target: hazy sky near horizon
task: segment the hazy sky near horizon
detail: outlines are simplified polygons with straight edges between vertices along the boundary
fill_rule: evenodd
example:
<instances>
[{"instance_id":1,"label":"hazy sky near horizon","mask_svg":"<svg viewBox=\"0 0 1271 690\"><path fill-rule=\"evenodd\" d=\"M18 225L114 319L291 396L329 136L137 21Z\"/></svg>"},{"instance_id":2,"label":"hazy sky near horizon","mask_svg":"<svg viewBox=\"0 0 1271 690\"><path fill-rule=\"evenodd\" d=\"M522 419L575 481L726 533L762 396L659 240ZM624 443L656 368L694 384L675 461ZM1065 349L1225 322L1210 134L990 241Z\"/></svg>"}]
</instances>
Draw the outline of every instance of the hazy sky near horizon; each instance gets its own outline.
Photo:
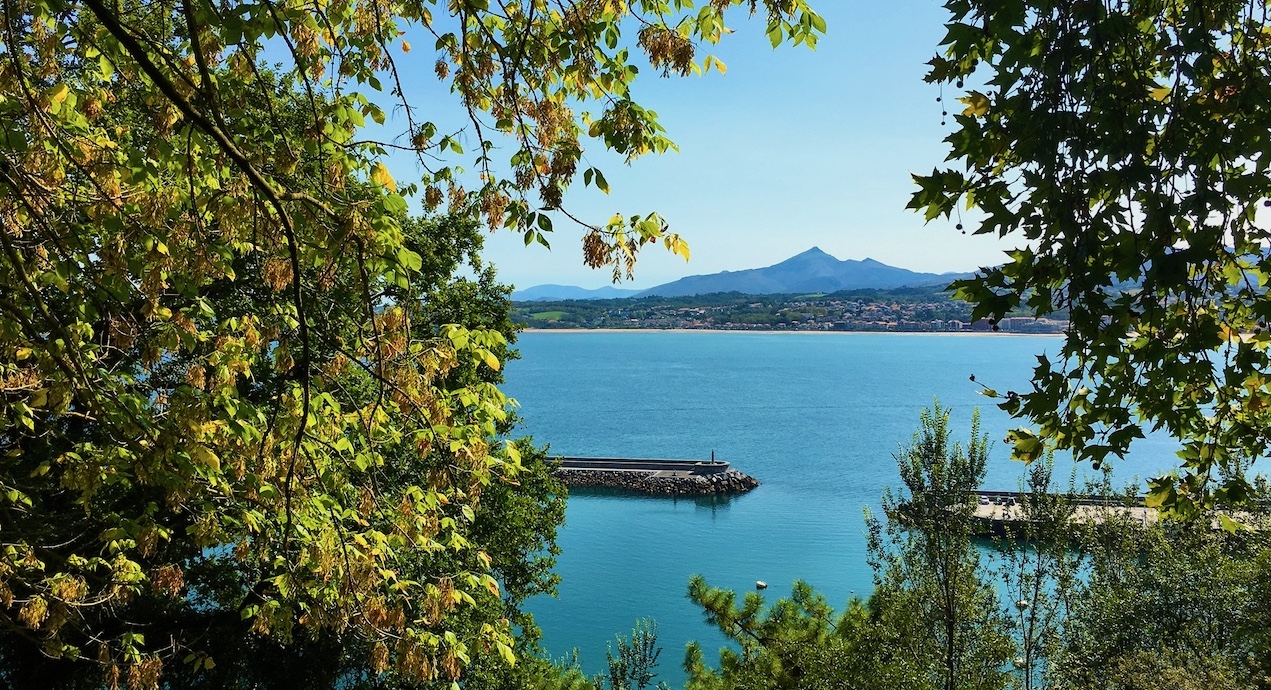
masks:
<instances>
[{"instance_id":1,"label":"hazy sky near horizon","mask_svg":"<svg viewBox=\"0 0 1271 690\"><path fill-rule=\"evenodd\" d=\"M668 79L643 68L633 90L633 99L657 113L680 152L642 157L629 166L588 139L586 163L601 168L612 188L607 196L578 182L564 204L575 215L601 225L617 211L625 215L658 211L691 245L692 260L688 263L657 246L643 249L634 280L620 287L646 288L689 275L767 266L815 246L841 259L871 258L896 266L928 272L965 271L1001 262L1014 242L963 234L943 218L926 225L920 214L904 209L915 187L909 175L941 165L949 147L941 141L952 129L952 121L941 127L941 106L962 107L948 88L938 104L939 88L922 81L927 62L939 49L946 13L938 2L925 1L814 0L813 5L827 21L827 31L815 51L784 45L774 51L763 34L763 18L745 20L743 11L732 15L733 34L709 50L727 65L727 73ZM558 217L549 250L537 245L525 247L521 235L507 230L487 236L485 257L497 266L501 281L523 288L546 283L599 287L611 283L610 271L588 269L581 263L581 228ZM407 82L407 91L438 92L429 63L421 61ZM396 156L389 165L399 180L412 178L409 160ZM410 57L432 59L428 50L415 50ZM421 36L415 43L420 49L432 43Z\"/></svg>"}]
</instances>

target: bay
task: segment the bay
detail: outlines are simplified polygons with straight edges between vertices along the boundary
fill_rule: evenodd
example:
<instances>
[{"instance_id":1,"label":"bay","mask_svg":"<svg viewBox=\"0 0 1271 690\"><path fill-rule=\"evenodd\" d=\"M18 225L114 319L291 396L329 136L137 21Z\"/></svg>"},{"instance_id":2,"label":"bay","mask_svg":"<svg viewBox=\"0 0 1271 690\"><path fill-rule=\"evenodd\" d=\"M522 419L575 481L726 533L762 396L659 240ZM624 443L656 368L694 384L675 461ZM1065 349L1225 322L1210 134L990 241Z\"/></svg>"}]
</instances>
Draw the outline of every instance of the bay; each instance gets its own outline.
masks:
<instances>
[{"instance_id":1,"label":"bay","mask_svg":"<svg viewBox=\"0 0 1271 690\"><path fill-rule=\"evenodd\" d=\"M921 411L936 399L953 410L954 438L967 439L973 409L980 408L982 429L993 440L986 489L1017 489L1023 469L1001 440L1016 423L980 394L984 384L999 391L1025 389L1038 354L1058 352L1060 338L986 335L766 333L634 331L628 332L528 332L517 343L523 359L508 364L505 391L519 402L524 432L559 455L706 459L712 452L762 482L755 491L729 499L675 499L576 491L569 499L565 523L558 535L559 597L537 597L528 606L543 631L543 645L556 658L576 650L587 673L603 671L607 643L643 617L657 620L662 651L660 677L681 686L683 650L689 640L702 642L709 663L724 642L685 596L689 577L701 573L712 585L752 592L757 579L769 583L768 599L787 595L796 580L808 581L838 609L854 594L867 597L873 577L866 561L864 509L878 512L883 490L900 484L893 454L914 435ZM1173 467L1175 446L1168 438L1153 436L1136 444L1132 456L1112 466L1117 482L1139 481ZM1057 460L1057 477L1093 475L1088 467Z\"/></svg>"}]
</instances>

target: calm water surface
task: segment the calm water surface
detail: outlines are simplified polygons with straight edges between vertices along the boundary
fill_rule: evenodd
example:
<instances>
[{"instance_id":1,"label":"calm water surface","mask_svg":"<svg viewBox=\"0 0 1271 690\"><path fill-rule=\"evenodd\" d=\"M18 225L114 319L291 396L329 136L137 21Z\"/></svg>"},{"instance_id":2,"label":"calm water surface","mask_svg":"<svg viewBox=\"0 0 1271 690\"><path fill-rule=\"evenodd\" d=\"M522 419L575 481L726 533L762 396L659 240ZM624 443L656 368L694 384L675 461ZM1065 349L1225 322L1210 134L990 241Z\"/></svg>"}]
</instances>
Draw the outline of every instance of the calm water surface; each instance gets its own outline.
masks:
<instances>
[{"instance_id":1,"label":"calm water surface","mask_svg":"<svg viewBox=\"0 0 1271 690\"><path fill-rule=\"evenodd\" d=\"M584 669L592 674L604 668L606 643L643 616L658 620L662 645L661 677L680 686L683 649L688 640L702 641L710 661L723 641L685 596L689 576L702 573L712 585L749 591L757 579L768 582L770 597L787 595L797 578L810 582L838 608L853 594L868 594L873 577L865 561L864 508L877 511L883 488L900 484L892 454L914 434L920 411L936 398L953 409L954 438L966 439L973 408L981 407L983 430L994 440L985 488L1015 489L1023 466L1011 461L1002 437L1013 424L968 377L998 390L1023 389L1039 354L1058 352L1059 338L978 335L825 334L638 331L522 334L519 344L523 359L507 365L507 392L520 402L525 432L560 455L687 458L707 458L712 451L762 482L757 490L728 500L691 500L590 493L571 495L559 541L559 598L539 597L528 606L544 631L544 644L554 657L578 648ZM1176 461L1169 439L1149 438L1114 472L1121 481L1158 474ZM1067 478L1073 464L1060 462L1055 474Z\"/></svg>"}]
</instances>

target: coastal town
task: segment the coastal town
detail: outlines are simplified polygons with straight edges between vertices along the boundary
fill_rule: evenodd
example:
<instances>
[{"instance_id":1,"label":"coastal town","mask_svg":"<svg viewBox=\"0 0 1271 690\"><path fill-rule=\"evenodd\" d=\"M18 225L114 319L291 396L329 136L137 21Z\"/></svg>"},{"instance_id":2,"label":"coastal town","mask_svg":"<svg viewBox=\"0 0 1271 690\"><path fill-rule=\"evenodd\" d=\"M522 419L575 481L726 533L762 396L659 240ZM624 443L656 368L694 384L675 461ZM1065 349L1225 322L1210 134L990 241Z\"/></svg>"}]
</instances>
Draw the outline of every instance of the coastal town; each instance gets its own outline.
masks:
<instances>
[{"instance_id":1,"label":"coastal town","mask_svg":"<svg viewBox=\"0 0 1271 690\"><path fill-rule=\"evenodd\" d=\"M1012 315L993 324L989 319L972 320L970 306L937 291L904 289L891 291L868 290L826 295L741 295L734 293L690 297L522 302L514 304L514 320L536 329L688 329L711 330L910 332L996 332L1041 334L1065 332L1069 321L1058 314L1046 319Z\"/></svg>"}]
</instances>

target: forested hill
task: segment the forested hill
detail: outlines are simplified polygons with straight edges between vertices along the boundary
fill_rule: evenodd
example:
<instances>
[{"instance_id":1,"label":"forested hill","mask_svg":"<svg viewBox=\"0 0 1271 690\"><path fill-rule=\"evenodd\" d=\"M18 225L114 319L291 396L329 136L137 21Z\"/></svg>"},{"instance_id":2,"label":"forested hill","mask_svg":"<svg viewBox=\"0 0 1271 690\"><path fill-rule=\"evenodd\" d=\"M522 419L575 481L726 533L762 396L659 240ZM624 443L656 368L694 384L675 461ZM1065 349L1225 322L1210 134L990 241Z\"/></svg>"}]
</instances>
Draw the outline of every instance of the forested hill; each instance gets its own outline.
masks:
<instances>
[{"instance_id":1,"label":"forested hill","mask_svg":"<svg viewBox=\"0 0 1271 690\"><path fill-rule=\"evenodd\" d=\"M949 331L992 330L994 325L984 321L971 323L971 306L952 298L947 291L929 288L865 289L826 293L750 295L734 292L690 296L584 300L514 302L514 320L530 328L547 329L576 328L664 329L850 331ZM1008 332L1059 333L1067 326L1066 315L1056 315L1052 318L1037 320L1027 317L1007 317L997 327Z\"/></svg>"}]
</instances>

